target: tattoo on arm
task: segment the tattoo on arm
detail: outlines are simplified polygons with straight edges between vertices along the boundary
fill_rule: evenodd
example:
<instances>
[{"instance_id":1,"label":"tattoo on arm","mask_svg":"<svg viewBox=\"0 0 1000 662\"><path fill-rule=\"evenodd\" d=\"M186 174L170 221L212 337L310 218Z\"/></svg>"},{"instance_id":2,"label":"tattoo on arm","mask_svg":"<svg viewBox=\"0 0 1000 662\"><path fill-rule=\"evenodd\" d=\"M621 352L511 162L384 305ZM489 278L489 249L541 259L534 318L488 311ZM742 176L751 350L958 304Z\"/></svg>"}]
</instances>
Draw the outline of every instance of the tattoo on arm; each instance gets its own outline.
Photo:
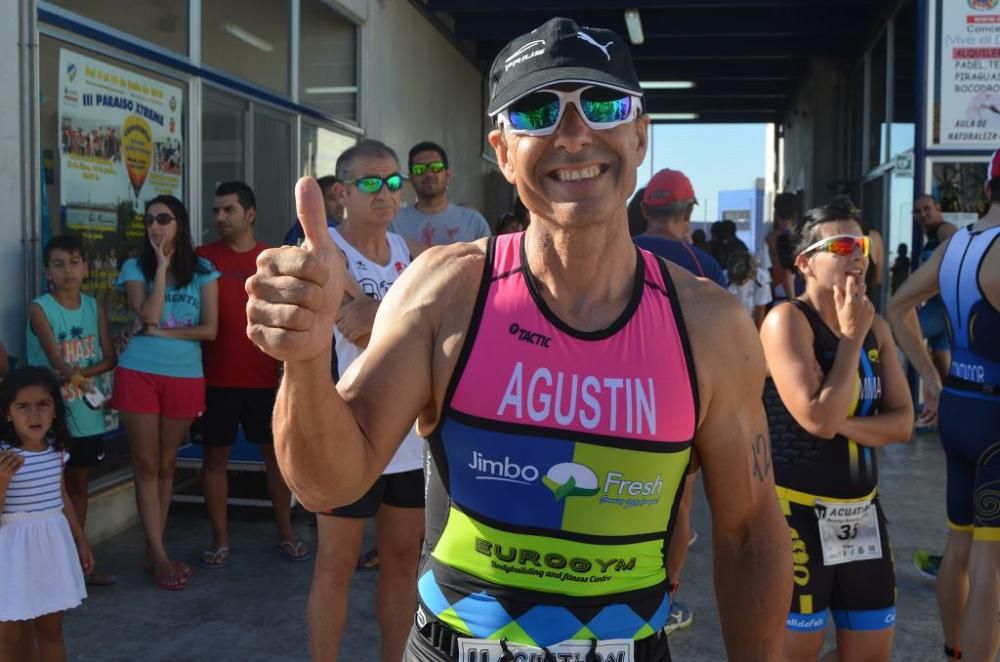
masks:
<instances>
[{"instance_id":1,"label":"tattoo on arm","mask_svg":"<svg viewBox=\"0 0 1000 662\"><path fill-rule=\"evenodd\" d=\"M758 481L763 482L770 472L771 466L771 457L766 434L758 433L755 438L752 445L753 457L753 475Z\"/></svg>"}]
</instances>

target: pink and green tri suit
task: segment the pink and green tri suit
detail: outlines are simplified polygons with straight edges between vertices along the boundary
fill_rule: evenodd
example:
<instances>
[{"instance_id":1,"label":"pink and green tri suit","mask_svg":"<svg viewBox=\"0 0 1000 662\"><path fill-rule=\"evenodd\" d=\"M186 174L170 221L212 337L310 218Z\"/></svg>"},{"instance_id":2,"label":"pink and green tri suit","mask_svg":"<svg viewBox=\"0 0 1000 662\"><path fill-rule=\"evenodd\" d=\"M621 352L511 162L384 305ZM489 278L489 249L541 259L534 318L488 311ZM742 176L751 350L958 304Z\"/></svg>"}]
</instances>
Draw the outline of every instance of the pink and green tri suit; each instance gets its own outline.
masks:
<instances>
[{"instance_id":1,"label":"pink and green tri suit","mask_svg":"<svg viewBox=\"0 0 1000 662\"><path fill-rule=\"evenodd\" d=\"M435 620L462 635L545 647L569 639L643 639L657 633L668 619L669 601L665 558L691 450L698 412L696 378L676 292L662 260L638 248L633 295L620 317L605 330L581 333L558 319L546 305L527 266L522 232L490 240L484 273L467 337L445 397L441 421L429 438L427 518L427 553L419 573L419 620Z\"/></svg>"}]
</instances>

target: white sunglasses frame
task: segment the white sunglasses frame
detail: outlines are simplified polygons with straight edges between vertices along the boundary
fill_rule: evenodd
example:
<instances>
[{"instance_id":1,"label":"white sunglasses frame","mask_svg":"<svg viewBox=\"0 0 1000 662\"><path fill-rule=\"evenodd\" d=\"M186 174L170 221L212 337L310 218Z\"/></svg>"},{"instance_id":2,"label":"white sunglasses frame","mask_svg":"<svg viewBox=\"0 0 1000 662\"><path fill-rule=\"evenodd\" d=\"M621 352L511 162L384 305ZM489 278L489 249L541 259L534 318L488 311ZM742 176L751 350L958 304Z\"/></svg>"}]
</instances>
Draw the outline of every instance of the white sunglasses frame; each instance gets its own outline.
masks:
<instances>
[{"instance_id":1,"label":"white sunglasses frame","mask_svg":"<svg viewBox=\"0 0 1000 662\"><path fill-rule=\"evenodd\" d=\"M589 128L596 131L607 130L632 121L642 113L642 104L641 97L627 92L621 92L622 97L629 97L632 101L628 117L622 120L599 123L591 122L584 113L580 102L582 93L592 88L608 89L617 93L619 90L598 85L585 85L570 91L566 91L549 88L543 88L534 90L522 98L538 93L546 92L556 95L559 100L559 110L555 121L551 126L536 130L526 129L515 129L512 125L509 118L509 111L517 102L512 103L497 113L497 125L511 134L538 137L550 135L558 129L567 107L571 103L576 106L579 115Z\"/></svg>"},{"instance_id":2,"label":"white sunglasses frame","mask_svg":"<svg viewBox=\"0 0 1000 662\"><path fill-rule=\"evenodd\" d=\"M797 255L807 256L822 247L829 241L837 239L848 238L856 240L861 239L868 239L869 247L866 253L862 247L862 254L867 258L870 254L871 248L870 239L865 235L839 234L829 237L823 238L801 250ZM855 250L859 249L856 244Z\"/></svg>"}]
</instances>

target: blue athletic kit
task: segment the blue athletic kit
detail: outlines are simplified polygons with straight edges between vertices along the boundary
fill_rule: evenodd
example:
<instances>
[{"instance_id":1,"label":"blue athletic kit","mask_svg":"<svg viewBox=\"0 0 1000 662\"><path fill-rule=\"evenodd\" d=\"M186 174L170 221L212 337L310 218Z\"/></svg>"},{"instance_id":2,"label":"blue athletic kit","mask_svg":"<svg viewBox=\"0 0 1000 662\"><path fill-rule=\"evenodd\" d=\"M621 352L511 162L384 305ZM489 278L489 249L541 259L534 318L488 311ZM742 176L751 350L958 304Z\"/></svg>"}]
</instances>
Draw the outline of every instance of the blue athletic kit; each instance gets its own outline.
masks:
<instances>
[{"instance_id":1,"label":"blue athletic kit","mask_svg":"<svg viewBox=\"0 0 1000 662\"><path fill-rule=\"evenodd\" d=\"M951 332L952 359L939 406L940 433L947 460L947 508L949 524L954 529L972 531L976 540L1000 541L1000 312L984 297L979 279L984 258L1000 237L1000 225L980 231L965 227L951 237L939 269L939 284Z\"/></svg>"}]
</instances>

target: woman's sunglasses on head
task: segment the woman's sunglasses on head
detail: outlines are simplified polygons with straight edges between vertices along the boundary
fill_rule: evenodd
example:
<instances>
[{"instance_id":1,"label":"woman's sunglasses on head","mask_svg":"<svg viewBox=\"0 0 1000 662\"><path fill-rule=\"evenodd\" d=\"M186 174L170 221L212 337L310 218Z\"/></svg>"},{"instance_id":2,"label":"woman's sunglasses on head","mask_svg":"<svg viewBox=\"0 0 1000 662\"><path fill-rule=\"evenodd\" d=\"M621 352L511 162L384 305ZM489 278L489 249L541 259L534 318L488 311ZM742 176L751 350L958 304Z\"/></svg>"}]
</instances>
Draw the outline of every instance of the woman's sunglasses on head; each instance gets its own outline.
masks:
<instances>
[{"instance_id":1,"label":"woman's sunglasses on head","mask_svg":"<svg viewBox=\"0 0 1000 662\"><path fill-rule=\"evenodd\" d=\"M445 170L445 164L441 161L435 161L424 164L414 164L410 166L410 173L414 176L421 176L429 172L433 174L439 173Z\"/></svg>"},{"instance_id":2,"label":"woman's sunglasses on head","mask_svg":"<svg viewBox=\"0 0 1000 662\"><path fill-rule=\"evenodd\" d=\"M402 187L405 180L401 174L397 173L393 173L384 178L377 176L365 176L352 180L346 180L342 183L346 186L355 185L359 191L369 194L376 194L382 189L383 185L391 192L399 191Z\"/></svg>"},{"instance_id":3,"label":"woman's sunglasses on head","mask_svg":"<svg viewBox=\"0 0 1000 662\"><path fill-rule=\"evenodd\" d=\"M144 215L144 223L146 227L150 227L155 223L163 226L167 225L173 221L176 220L174 216L166 213L162 213L155 215Z\"/></svg>"},{"instance_id":4,"label":"woman's sunglasses on head","mask_svg":"<svg viewBox=\"0 0 1000 662\"><path fill-rule=\"evenodd\" d=\"M799 254L808 255L815 252L825 252L844 257L851 256L859 248L864 256L869 256L870 250L870 240L868 236L844 235L836 235L836 236L825 238L818 241L802 250Z\"/></svg>"},{"instance_id":5,"label":"woman's sunglasses on head","mask_svg":"<svg viewBox=\"0 0 1000 662\"><path fill-rule=\"evenodd\" d=\"M569 103L574 104L586 124L593 130L607 130L631 121L641 113L641 103L638 97L625 92L597 86L585 86L572 90L542 89L526 95L498 113L496 121L514 135L543 136L554 133Z\"/></svg>"}]
</instances>

